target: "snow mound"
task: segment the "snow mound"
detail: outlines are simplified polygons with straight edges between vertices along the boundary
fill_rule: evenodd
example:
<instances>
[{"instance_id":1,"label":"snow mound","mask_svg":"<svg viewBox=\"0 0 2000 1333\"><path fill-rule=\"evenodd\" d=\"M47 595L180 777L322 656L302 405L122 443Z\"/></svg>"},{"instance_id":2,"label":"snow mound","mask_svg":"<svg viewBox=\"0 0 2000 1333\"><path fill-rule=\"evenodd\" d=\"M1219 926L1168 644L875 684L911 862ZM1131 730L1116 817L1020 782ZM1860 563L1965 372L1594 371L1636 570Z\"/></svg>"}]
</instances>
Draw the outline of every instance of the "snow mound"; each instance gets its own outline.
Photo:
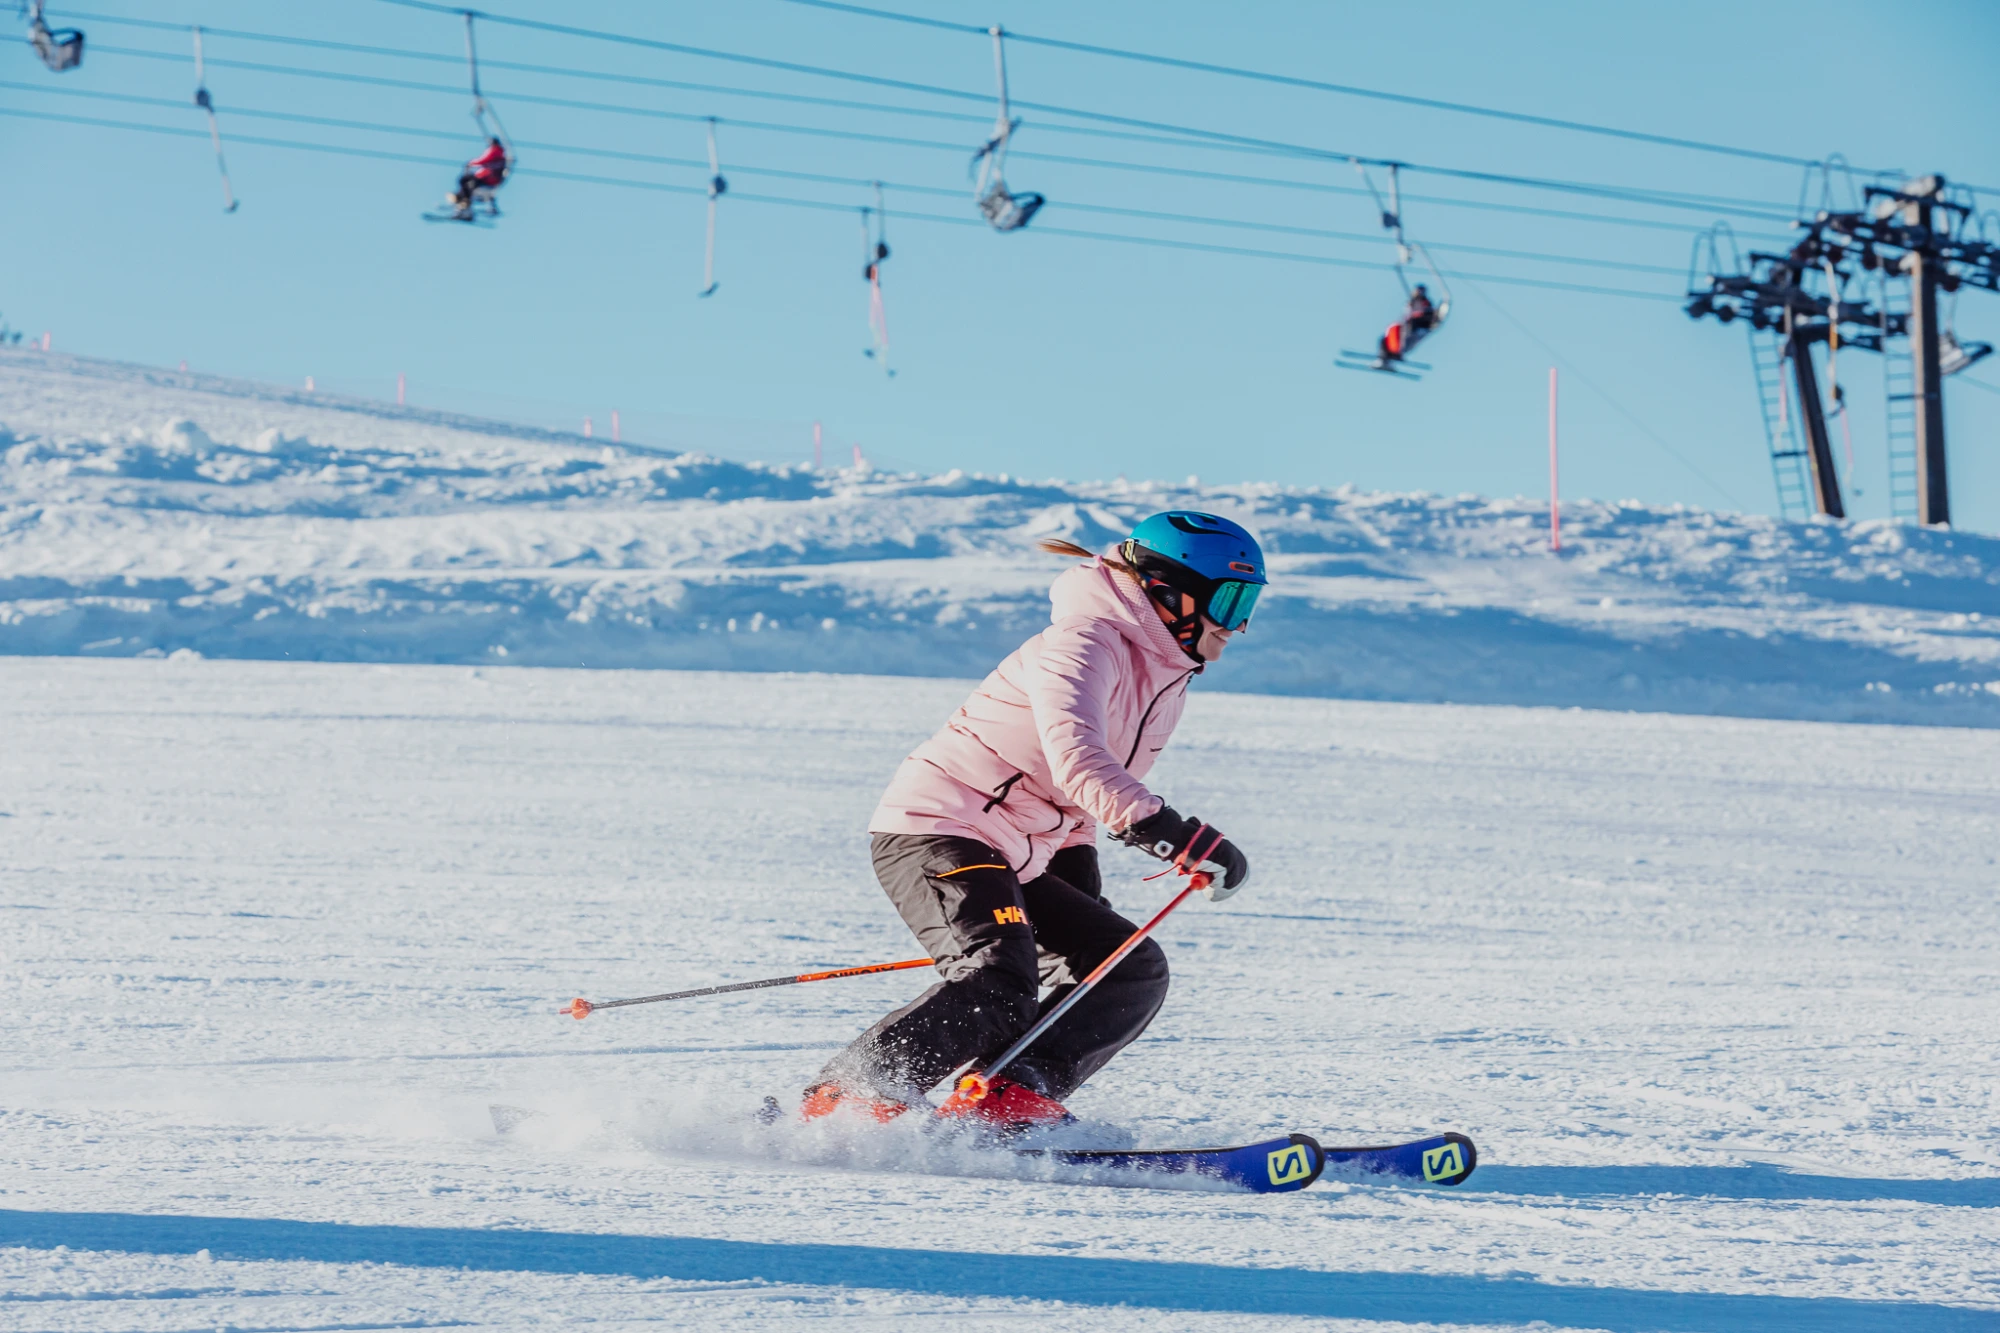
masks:
<instances>
[{"instance_id":1,"label":"snow mound","mask_svg":"<svg viewBox=\"0 0 2000 1333\"><path fill-rule=\"evenodd\" d=\"M977 676L1047 618L1046 586L1062 565L1031 550L1046 535L1102 547L1150 511L1188 505L1235 516L1264 538L1277 582L1255 627L1210 674L1222 689L1389 700L1527 704L1982 726L2000 725L2000 540L1877 522L1788 522L1685 508L1586 502L1567 506L1562 555L1545 550L1545 506L1530 500L1288 487L1044 482L952 472L931 477L746 464L438 413L77 358L0 352L0 652L822 671Z\"/></svg>"}]
</instances>

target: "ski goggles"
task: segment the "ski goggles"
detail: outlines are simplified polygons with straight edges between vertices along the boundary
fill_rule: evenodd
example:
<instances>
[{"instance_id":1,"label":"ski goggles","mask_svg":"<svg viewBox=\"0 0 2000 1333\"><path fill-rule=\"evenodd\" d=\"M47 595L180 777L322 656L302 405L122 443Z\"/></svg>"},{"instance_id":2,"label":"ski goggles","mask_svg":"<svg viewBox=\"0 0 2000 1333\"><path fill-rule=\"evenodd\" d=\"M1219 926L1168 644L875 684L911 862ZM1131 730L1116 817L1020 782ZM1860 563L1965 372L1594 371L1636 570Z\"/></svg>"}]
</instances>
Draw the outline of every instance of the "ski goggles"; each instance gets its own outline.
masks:
<instances>
[{"instance_id":1,"label":"ski goggles","mask_svg":"<svg viewBox=\"0 0 2000 1333\"><path fill-rule=\"evenodd\" d=\"M1224 631L1235 631L1244 628L1250 620L1264 585L1237 580L1222 580L1213 585L1204 605L1204 614Z\"/></svg>"},{"instance_id":2,"label":"ski goggles","mask_svg":"<svg viewBox=\"0 0 2000 1333\"><path fill-rule=\"evenodd\" d=\"M1265 584L1241 579L1209 579L1184 566L1128 541L1121 549L1124 558L1149 584L1193 600L1201 613L1221 628L1232 632L1244 628L1251 618ZM1171 614L1178 617L1183 613L1175 603L1163 602ZM1243 572L1253 572L1246 565Z\"/></svg>"}]
</instances>

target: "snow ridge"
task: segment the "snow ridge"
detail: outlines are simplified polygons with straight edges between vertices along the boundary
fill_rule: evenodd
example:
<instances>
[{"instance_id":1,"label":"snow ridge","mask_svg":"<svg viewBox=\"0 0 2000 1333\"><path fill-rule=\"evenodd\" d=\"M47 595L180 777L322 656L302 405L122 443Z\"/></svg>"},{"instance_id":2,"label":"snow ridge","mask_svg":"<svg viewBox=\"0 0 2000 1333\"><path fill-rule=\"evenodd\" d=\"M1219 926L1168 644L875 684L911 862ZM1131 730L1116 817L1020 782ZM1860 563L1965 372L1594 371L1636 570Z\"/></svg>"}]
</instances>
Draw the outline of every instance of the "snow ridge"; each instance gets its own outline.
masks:
<instances>
[{"instance_id":1,"label":"snow ridge","mask_svg":"<svg viewBox=\"0 0 2000 1333\"><path fill-rule=\"evenodd\" d=\"M1531 500L1289 487L1043 482L951 472L931 477L750 464L382 404L79 358L0 352L0 653L831 671L976 676L1047 619L1046 587L1061 566L1030 548L1041 535L1105 546L1146 513L1173 505L1213 509L1246 523L1266 541L1277 583L1255 627L1212 672L1226 690L1387 700L1501 703L1982 726L2000 726L2000 540L1878 522L1805 522L1616 502L1566 505L1564 553L1545 550L1546 506Z\"/></svg>"}]
</instances>

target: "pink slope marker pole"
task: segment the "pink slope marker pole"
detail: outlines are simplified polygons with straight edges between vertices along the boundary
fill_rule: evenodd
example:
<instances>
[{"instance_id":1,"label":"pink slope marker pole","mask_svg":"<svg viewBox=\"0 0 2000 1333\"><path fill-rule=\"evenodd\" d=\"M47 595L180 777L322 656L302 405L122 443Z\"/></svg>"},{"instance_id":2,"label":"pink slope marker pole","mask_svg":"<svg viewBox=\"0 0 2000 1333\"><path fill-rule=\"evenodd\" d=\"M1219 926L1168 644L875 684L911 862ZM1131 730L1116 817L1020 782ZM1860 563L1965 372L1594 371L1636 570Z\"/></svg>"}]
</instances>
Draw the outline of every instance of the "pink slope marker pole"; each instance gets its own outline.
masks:
<instances>
[{"instance_id":1,"label":"pink slope marker pole","mask_svg":"<svg viewBox=\"0 0 2000 1333\"><path fill-rule=\"evenodd\" d=\"M586 414L583 420L583 427L582 432L585 438L590 438L593 436L593 425L592 418Z\"/></svg>"},{"instance_id":2,"label":"pink slope marker pole","mask_svg":"<svg viewBox=\"0 0 2000 1333\"><path fill-rule=\"evenodd\" d=\"M614 443L622 443L621 421L619 411L614 409L611 414L611 438Z\"/></svg>"},{"instance_id":3,"label":"pink slope marker pole","mask_svg":"<svg viewBox=\"0 0 2000 1333\"><path fill-rule=\"evenodd\" d=\"M861 447L858 442L853 445L853 465L856 470L864 469L865 465L865 461Z\"/></svg>"},{"instance_id":4,"label":"pink slope marker pole","mask_svg":"<svg viewBox=\"0 0 2000 1333\"><path fill-rule=\"evenodd\" d=\"M813 464L815 472L823 470L822 423L815 421L813 425Z\"/></svg>"},{"instance_id":5,"label":"pink slope marker pole","mask_svg":"<svg viewBox=\"0 0 2000 1333\"><path fill-rule=\"evenodd\" d=\"M397 376L397 394L396 401L398 406L404 406L406 402L406 380L405 373L399 372Z\"/></svg>"},{"instance_id":6,"label":"pink slope marker pole","mask_svg":"<svg viewBox=\"0 0 2000 1333\"><path fill-rule=\"evenodd\" d=\"M1551 501L1550 520L1550 532L1551 550L1560 552L1561 547L1560 536L1557 407L1557 369L1552 366L1549 372L1549 468Z\"/></svg>"}]
</instances>

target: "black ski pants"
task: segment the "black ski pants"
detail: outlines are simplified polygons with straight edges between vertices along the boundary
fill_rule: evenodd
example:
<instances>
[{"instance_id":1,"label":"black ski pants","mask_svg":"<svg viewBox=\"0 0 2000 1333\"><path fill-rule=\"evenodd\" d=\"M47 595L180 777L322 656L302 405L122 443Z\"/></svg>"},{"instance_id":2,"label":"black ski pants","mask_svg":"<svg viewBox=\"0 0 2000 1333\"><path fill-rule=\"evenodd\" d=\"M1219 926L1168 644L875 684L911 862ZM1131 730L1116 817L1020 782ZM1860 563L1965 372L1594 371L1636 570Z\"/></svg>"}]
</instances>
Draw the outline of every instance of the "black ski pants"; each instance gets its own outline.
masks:
<instances>
[{"instance_id":1,"label":"black ski pants","mask_svg":"<svg viewBox=\"0 0 2000 1333\"><path fill-rule=\"evenodd\" d=\"M1137 929L1103 902L1094 847L1060 850L1045 874L1023 884L994 849L974 839L939 835L875 834L871 845L875 870L893 904L937 964L943 980L869 1029L829 1063L820 1079L914 1101L964 1063L999 1055ZM1060 1101L1144 1031L1163 1003L1169 985L1166 955L1148 938L1003 1074Z\"/></svg>"}]
</instances>

